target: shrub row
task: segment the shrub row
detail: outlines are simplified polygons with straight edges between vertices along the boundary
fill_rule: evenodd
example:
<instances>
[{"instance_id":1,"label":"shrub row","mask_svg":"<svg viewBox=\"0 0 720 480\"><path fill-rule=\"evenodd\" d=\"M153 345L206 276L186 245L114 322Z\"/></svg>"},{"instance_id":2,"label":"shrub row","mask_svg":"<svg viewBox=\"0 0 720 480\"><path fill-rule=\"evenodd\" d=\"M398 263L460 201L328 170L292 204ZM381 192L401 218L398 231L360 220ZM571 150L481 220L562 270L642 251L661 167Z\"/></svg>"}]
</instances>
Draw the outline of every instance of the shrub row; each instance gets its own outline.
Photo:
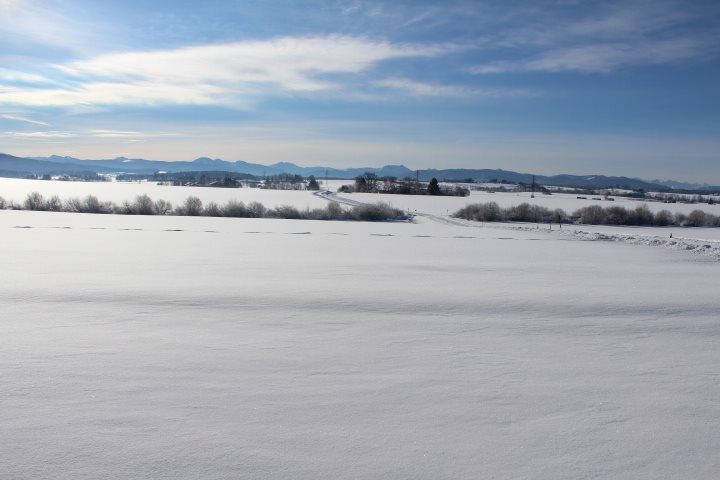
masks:
<instances>
[{"instance_id":1,"label":"shrub row","mask_svg":"<svg viewBox=\"0 0 720 480\"><path fill-rule=\"evenodd\" d=\"M508 208L500 208L496 202L472 204L459 210L453 214L454 217L477 221L494 222L510 221L521 222L550 223L565 223L569 221L567 214L561 209L552 210L544 207L524 203Z\"/></svg>"},{"instance_id":2,"label":"shrub row","mask_svg":"<svg viewBox=\"0 0 720 480\"><path fill-rule=\"evenodd\" d=\"M508 221L542 223L574 223L598 225L657 226L667 226L672 225L692 227L720 227L720 217L700 210L695 210L688 214L678 213L673 213L667 210L662 210L656 213L651 212L646 204L639 206L634 209L627 209L621 206L604 207L597 205L585 207L575 211L570 217L563 209L551 210L547 208L526 203L503 209L493 202L468 205L454 213L454 217L477 221L494 222Z\"/></svg>"},{"instance_id":3,"label":"shrub row","mask_svg":"<svg viewBox=\"0 0 720 480\"><path fill-rule=\"evenodd\" d=\"M148 195L137 196L133 202L126 201L118 205L112 202L102 201L92 195L81 198L71 198L64 201L57 196L53 196L47 199L37 192L29 193L22 205L7 201L0 196L0 209L8 208L22 210L105 214L138 215L165 215L258 218L377 221L404 220L408 218L402 211L383 203L355 206L349 210L344 209L336 202L331 202L324 208L307 209L301 210L293 206L285 205L269 209L259 202L246 203L230 200L222 206L213 201L205 205L198 197L190 196L180 205L173 208L172 204L164 200L153 201Z\"/></svg>"},{"instance_id":4,"label":"shrub row","mask_svg":"<svg viewBox=\"0 0 720 480\"><path fill-rule=\"evenodd\" d=\"M630 210L620 206L601 207L597 205L593 205L578 210L572 215L581 224L614 225L645 226L668 226L672 225L688 227L720 227L720 217L700 210L694 210L688 214L677 212L673 213L665 209L653 213L645 204Z\"/></svg>"}]
</instances>

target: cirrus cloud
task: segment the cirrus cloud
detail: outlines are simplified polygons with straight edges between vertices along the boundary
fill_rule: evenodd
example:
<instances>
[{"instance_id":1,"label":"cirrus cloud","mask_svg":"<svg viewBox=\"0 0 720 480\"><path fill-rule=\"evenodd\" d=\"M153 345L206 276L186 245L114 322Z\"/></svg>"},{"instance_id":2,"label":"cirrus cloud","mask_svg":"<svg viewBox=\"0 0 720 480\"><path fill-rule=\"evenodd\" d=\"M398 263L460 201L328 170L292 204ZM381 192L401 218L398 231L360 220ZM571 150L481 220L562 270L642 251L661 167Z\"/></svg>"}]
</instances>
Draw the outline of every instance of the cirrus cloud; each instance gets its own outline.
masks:
<instances>
[{"instance_id":1,"label":"cirrus cloud","mask_svg":"<svg viewBox=\"0 0 720 480\"><path fill-rule=\"evenodd\" d=\"M46 122L38 120L33 119L26 116L7 113L9 114L0 114L0 119L2 119L20 122L36 125L46 126L50 126L50 124Z\"/></svg>"},{"instance_id":2,"label":"cirrus cloud","mask_svg":"<svg viewBox=\"0 0 720 480\"><path fill-rule=\"evenodd\" d=\"M381 62L401 58L438 56L460 48L449 44L422 45L393 43L343 35L308 37L285 37L268 40L235 42L215 45L205 45L166 50L109 54L53 66L57 77L62 77L63 86L50 88L0 86L0 104L20 104L28 106L65 106L134 104L138 105L173 104L218 105L245 108L261 95L274 94L297 94L339 90L345 85L335 77L357 74L369 70Z\"/></svg>"}]
</instances>

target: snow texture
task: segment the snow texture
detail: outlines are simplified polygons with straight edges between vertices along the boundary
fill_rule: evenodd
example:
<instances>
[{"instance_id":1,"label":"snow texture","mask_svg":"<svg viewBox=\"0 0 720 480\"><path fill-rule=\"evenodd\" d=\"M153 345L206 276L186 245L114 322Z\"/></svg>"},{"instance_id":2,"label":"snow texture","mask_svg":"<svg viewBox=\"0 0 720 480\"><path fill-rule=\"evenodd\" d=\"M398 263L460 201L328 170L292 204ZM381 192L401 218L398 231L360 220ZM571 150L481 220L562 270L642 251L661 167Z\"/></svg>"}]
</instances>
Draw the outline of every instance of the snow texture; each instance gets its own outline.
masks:
<instances>
[{"instance_id":1,"label":"snow texture","mask_svg":"<svg viewBox=\"0 0 720 480\"><path fill-rule=\"evenodd\" d=\"M588 198L578 198L578 194L556 193L550 195L536 194L533 199L530 192L500 192L492 193L480 191L471 191L471 195L467 197L449 197L394 195L365 193L338 194L338 197L350 198L363 203L386 202L397 208L411 212L415 210L436 215L447 215L452 214L464 206L475 203L495 202L501 207L511 207L525 202L553 209L560 208L571 214L578 209L592 205L599 205L603 207L620 206L630 210L645 205L654 213L663 210L668 210L673 213L679 212L687 214L696 209L716 215L720 215L720 204L707 205L702 203L690 204L677 203L673 204L656 201L647 201L616 196L614 201L606 201L597 196L583 195Z\"/></svg>"},{"instance_id":2,"label":"snow texture","mask_svg":"<svg viewBox=\"0 0 720 480\"><path fill-rule=\"evenodd\" d=\"M257 479L370 479L713 479L720 470L720 324L716 279L720 265L714 257L654 246L650 240L617 240L623 235L666 239L668 230L582 228L547 231L547 226L484 224L459 221L428 212L414 223L380 223L66 214L0 210L0 477L10 479ZM697 237L707 229L675 229L675 236ZM302 202L325 201L305 191Z\"/></svg>"},{"instance_id":3,"label":"snow texture","mask_svg":"<svg viewBox=\"0 0 720 480\"><path fill-rule=\"evenodd\" d=\"M0 178L0 195L7 200L22 204L29 193L37 191L47 198L56 194L63 200L75 197L81 198L92 194L102 201L110 201L120 204L124 201L132 201L139 195L146 194L154 200L162 199L170 202L175 206L182 204L190 196L196 196L206 203L213 201L223 205L231 199L248 203L256 200L271 209L283 205L292 205L298 208L322 208L328 205L325 200L309 195L309 191L282 191L251 188L185 187L181 186L159 185L152 182L86 182L52 181Z\"/></svg>"}]
</instances>

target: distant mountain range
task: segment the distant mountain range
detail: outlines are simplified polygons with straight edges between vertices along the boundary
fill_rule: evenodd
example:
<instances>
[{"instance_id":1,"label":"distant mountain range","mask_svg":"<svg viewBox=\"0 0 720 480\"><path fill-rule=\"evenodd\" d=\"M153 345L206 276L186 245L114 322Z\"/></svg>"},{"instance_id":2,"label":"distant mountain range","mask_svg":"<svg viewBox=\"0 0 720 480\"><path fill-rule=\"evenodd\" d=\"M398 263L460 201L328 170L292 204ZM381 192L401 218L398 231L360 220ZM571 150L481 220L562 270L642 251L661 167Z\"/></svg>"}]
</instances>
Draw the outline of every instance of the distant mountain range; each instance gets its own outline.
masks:
<instances>
[{"instance_id":1,"label":"distant mountain range","mask_svg":"<svg viewBox=\"0 0 720 480\"><path fill-rule=\"evenodd\" d=\"M58 156L22 158L0 153L0 176L19 177L46 175L68 175L83 176L99 174L118 173L149 175L159 172L175 173L192 171L225 172L239 174L248 174L259 177L281 174L296 174L307 177L312 175L319 178L352 179L366 172L371 172L379 176L391 176L399 178L411 177L426 181L434 177L440 180L457 180L472 179L477 182L502 181L514 183L531 183L534 179L537 184L571 187L598 188L616 187L634 189L658 190L681 189L687 190L702 189L719 189L717 187L664 180L645 181L640 179L618 176L590 175L561 175L547 176L496 169L434 169L412 170L402 165L387 165L380 168L369 167L340 169L327 167L303 167L290 163L284 162L267 165L238 161L232 162L204 157L191 161L159 161L121 157L101 160L83 160L71 157Z\"/></svg>"}]
</instances>

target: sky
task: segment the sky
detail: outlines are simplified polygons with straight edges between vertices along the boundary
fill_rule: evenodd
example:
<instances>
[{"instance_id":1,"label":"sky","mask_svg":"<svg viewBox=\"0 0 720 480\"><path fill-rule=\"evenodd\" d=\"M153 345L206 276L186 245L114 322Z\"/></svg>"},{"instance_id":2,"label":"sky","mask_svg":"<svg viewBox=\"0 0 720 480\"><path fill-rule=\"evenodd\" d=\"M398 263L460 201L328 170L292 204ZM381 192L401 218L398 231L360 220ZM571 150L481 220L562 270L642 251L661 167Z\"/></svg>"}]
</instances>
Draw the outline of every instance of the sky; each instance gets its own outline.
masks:
<instances>
[{"instance_id":1,"label":"sky","mask_svg":"<svg viewBox=\"0 0 720 480\"><path fill-rule=\"evenodd\" d=\"M329 0L325 1L162 1L0 0L0 151L20 156L66 155L86 159L125 157L161 160L190 160L202 156L259 163L291 162L306 166L359 167L401 163L411 168L498 168L542 174L608 174L720 184L720 2L666 0L410 1Z\"/></svg>"}]
</instances>

